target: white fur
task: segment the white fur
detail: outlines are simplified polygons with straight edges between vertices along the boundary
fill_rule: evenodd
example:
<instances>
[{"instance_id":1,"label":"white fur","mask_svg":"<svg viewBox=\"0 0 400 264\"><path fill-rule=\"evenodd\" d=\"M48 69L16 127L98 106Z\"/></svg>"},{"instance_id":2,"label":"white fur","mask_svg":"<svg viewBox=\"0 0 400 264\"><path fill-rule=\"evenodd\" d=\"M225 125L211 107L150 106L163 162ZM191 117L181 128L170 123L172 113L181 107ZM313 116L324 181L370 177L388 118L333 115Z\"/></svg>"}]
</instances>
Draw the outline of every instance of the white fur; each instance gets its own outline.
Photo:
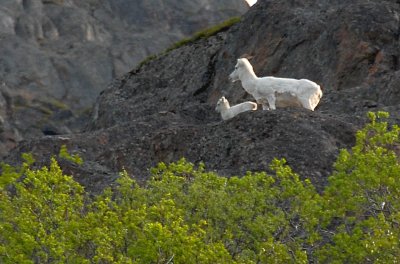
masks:
<instances>
[{"instance_id":1,"label":"white fur","mask_svg":"<svg viewBox=\"0 0 400 264\"><path fill-rule=\"evenodd\" d=\"M228 101L225 97L221 97L217 102L216 111L221 113L222 120L226 120L230 119L243 112L253 110L257 110L257 104L249 101L238 104L231 107Z\"/></svg>"},{"instance_id":2,"label":"white fur","mask_svg":"<svg viewBox=\"0 0 400 264\"><path fill-rule=\"evenodd\" d=\"M287 98L291 98L292 102L286 103L287 106L292 104L295 105L300 105L305 108L313 111L318 104L322 95L322 91L319 85L309 80L305 79L278 78L270 76L261 78L257 77L250 62L245 58L237 59L237 63L233 72L228 76L233 82L241 80L243 88L256 99L257 103L262 104L264 110L268 110L269 108L272 110L276 109L276 101L277 97L284 96Z\"/></svg>"}]
</instances>

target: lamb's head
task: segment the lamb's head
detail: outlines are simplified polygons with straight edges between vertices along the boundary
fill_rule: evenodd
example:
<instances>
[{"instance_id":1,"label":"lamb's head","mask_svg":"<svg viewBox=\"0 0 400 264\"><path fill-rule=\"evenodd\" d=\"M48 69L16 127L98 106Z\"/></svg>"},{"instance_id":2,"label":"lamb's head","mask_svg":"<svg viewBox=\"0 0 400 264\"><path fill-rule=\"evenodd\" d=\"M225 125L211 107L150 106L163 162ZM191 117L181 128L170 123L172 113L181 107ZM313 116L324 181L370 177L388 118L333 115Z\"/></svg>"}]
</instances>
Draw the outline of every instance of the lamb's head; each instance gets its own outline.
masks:
<instances>
[{"instance_id":1,"label":"lamb's head","mask_svg":"<svg viewBox=\"0 0 400 264\"><path fill-rule=\"evenodd\" d=\"M240 80L240 73L247 69L252 71L252 67L248 59L244 58L239 58L236 63L234 71L229 75L229 79L233 82Z\"/></svg>"},{"instance_id":2,"label":"lamb's head","mask_svg":"<svg viewBox=\"0 0 400 264\"><path fill-rule=\"evenodd\" d=\"M227 109L230 107L228 100L223 96L218 100L215 110L218 112L221 112L222 110Z\"/></svg>"}]
</instances>

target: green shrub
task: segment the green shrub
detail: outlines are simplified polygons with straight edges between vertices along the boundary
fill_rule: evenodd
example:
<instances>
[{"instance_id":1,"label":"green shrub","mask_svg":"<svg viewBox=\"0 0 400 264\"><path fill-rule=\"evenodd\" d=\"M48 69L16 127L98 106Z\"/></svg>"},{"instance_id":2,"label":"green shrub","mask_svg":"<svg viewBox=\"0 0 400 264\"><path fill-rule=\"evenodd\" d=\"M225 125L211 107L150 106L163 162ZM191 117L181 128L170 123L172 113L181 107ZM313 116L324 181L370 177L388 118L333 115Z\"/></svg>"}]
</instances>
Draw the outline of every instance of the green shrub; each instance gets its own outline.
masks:
<instances>
[{"instance_id":1,"label":"green shrub","mask_svg":"<svg viewBox=\"0 0 400 264\"><path fill-rule=\"evenodd\" d=\"M62 145L59 152L59 158L65 159L72 162L77 164L79 165L83 164L83 160L80 156L76 154L72 154L72 155L69 153L67 148L66 145Z\"/></svg>"},{"instance_id":2,"label":"green shrub","mask_svg":"<svg viewBox=\"0 0 400 264\"><path fill-rule=\"evenodd\" d=\"M248 173L242 177L226 178L205 170L204 164L194 165L184 160L169 164L161 163L151 170L152 176L142 187L122 171L116 187L107 189L100 195L90 198L73 178L63 174L54 158L48 168L30 169L33 160L31 156L25 154L25 162L19 169L4 164L0 180L0 263L308 263L397 263L400 255L400 192L400 169L396 152L399 141L399 126L390 126L383 120L388 115L384 113L370 113L371 122L358 132L356 145L350 150L342 150L335 164L335 170L323 192L319 195L309 180L303 180L286 165L284 160L273 160L271 164L273 176L262 172Z\"/></svg>"},{"instance_id":3,"label":"green shrub","mask_svg":"<svg viewBox=\"0 0 400 264\"><path fill-rule=\"evenodd\" d=\"M70 177L64 175L53 158L49 169L45 167L39 170L25 169L23 179L13 182L13 193L1 187L0 190L0 263L49 263L78 261L83 260L75 252L79 250L80 238L77 229L81 224L81 217L83 205L83 188Z\"/></svg>"},{"instance_id":4,"label":"green shrub","mask_svg":"<svg viewBox=\"0 0 400 264\"><path fill-rule=\"evenodd\" d=\"M63 174L53 158L49 169L45 167L39 170L26 170L22 181L15 181L13 184L16 194L1 188L0 215L0 263L19 263L23 262L42 263L64 262L83 263L93 261L97 263L165 263L173 260L174 263L252 263L280 258L286 261L306 262L307 257L301 246L305 237L298 234L293 224L303 225L308 222L307 218L302 219L302 209L306 204L300 198L315 196L315 192L310 184L304 185L292 171L280 161L274 161L273 168L277 171L278 179L263 173L248 174L242 178L234 177L228 179L209 172L205 172L203 167L196 168L184 160L169 165L161 164L153 169L153 178L149 180L146 187L140 187L126 173L122 173L115 190L108 189L101 195L92 200L87 200L82 187L70 177Z\"/></svg>"},{"instance_id":5,"label":"green shrub","mask_svg":"<svg viewBox=\"0 0 400 264\"><path fill-rule=\"evenodd\" d=\"M395 124L390 130L388 123L380 120L388 117L387 113L380 112L376 113L369 113L370 123L356 134L356 144L351 151L342 150L335 164L335 171L329 179L329 183L324 194L323 212L321 222L323 228L336 223L335 229L330 236L330 243L324 246L319 252L320 257L324 262L343 263L396 263L400 257L400 248L399 244L400 234L399 226L400 220L400 169L398 157L394 151L399 144L399 136L400 128Z\"/></svg>"}]
</instances>

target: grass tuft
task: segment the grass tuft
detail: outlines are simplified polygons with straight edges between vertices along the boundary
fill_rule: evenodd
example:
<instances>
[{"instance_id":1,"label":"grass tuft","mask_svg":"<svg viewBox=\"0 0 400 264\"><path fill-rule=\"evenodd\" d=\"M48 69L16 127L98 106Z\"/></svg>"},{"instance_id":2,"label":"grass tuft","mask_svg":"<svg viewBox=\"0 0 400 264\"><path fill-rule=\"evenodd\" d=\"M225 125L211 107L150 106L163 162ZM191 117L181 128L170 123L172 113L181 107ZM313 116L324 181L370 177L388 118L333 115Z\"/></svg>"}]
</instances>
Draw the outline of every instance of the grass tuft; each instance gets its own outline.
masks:
<instances>
[{"instance_id":1,"label":"grass tuft","mask_svg":"<svg viewBox=\"0 0 400 264\"><path fill-rule=\"evenodd\" d=\"M221 23L216 25L209 28L204 29L195 33L192 37L186 38L183 39L175 43L164 51L159 54L150 55L139 63L137 68L135 69L140 70L142 66L155 59L170 52L171 51L199 40L200 39L205 39L215 35L220 32L226 31L227 30L233 25L239 22L240 22L241 18L239 17L233 17Z\"/></svg>"}]
</instances>

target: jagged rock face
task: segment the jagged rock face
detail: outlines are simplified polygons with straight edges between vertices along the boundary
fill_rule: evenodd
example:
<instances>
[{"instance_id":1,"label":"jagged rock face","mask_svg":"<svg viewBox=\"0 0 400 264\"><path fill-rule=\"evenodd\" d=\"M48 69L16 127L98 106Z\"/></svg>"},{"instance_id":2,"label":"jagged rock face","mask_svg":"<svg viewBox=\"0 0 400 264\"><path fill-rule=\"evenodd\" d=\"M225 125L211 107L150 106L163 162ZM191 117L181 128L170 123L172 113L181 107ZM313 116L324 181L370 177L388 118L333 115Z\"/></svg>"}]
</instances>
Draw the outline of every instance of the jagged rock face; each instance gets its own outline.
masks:
<instances>
[{"instance_id":1,"label":"jagged rock face","mask_svg":"<svg viewBox=\"0 0 400 264\"><path fill-rule=\"evenodd\" d=\"M176 96L189 97L184 100L207 103L212 106L223 94L234 103L244 98L251 99L241 87L240 82L233 84L227 78L236 63L236 59L244 55L254 57L251 61L256 73L260 76L270 75L284 77L310 79L322 85L324 94L318 111L346 114L363 113L368 110L380 107L389 108L397 107L399 100L398 62L400 54L399 43L400 23L399 19L400 5L389 1L359 1L349 3L345 1L322 1L316 6L313 1L296 1L291 4L284 1L260 1L244 16L242 22L232 27L228 34L223 34L206 42L185 47L154 63L150 63L146 68L127 76L123 84L105 92L99 99L99 116L96 122L98 128L130 120L135 117L128 114L131 108L135 108L135 113L153 105L168 105L171 109L176 108L182 109L185 103ZM168 86L169 95L160 102L159 97L145 95L142 91L158 93L155 89L146 88L138 81L147 78ZM125 96L130 90L152 103L142 106L135 94L130 95L119 110L119 114L109 110L115 97L119 98ZM158 87L151 83L148 87Z\"/></svg>"},{"instance_id":2,"label":"jagged rock face","mask_svg":"<svg viewBox=\"0 0 400 264\"><path fill-rule=\"evenodd\" d=\"M227 31L172 51L152 61L116 80L100 95L85 133L73 135L66 141L56 137L49 137L19 145L19 151L31 150L41 158L56 150L62 143L67 144L70 149L82 155L84 159L115 172L124 168L138 179L145 179L150 174L145 170L160 161L169 162L185 157L192 162L204 161L207 167L225 175L241 175L248 170L268 170L268 165L274 157L283 158L304 178L310 178L320 188L332 170L332 165L340 148L350 148L354 143L354 132L361 127L366 112L370 110L390 110L394 115L393 122L398 121L399 97L399 23L400 5L394 1L318 1L266 1L260 1L247 12L240 23L236 24ZM225 95L232 105L252 98L242 89L240 83L229 83L228 76L233 69L237 58L246 54L254 57L251 61L257 74L296 78L308 78L324 86L324 95L315 112L297 108L242 113L231 120L223 121L214 109L219 96ZM86 180L85 184L90 190L90 183ZM105 176L105 182L111 178Z\"/></svg>"},{"instance_id":3,"label":"jagged rock face","mask_svg":"<svg viewBox=\"0 0 400 264\"><path fill-rule=\"evenodd\" d=\"M192 0L188 1L174 0L163 1L95 0L88 1L72 0L2 0L0 9L0 89L11 98L11 109L14 120L6 116L2 116L12 127L13 141L48 134L64 134L78 131L82 124L81 115L85 116L98 95L113 79L129 71L142 60L151 54L161 52L173 43L200 30L225 20L230 17L242 15L248 8L243 0ZM8 148L3 149L0 145L0 153L6 153Z\"/></svg>"}]
</instances>

